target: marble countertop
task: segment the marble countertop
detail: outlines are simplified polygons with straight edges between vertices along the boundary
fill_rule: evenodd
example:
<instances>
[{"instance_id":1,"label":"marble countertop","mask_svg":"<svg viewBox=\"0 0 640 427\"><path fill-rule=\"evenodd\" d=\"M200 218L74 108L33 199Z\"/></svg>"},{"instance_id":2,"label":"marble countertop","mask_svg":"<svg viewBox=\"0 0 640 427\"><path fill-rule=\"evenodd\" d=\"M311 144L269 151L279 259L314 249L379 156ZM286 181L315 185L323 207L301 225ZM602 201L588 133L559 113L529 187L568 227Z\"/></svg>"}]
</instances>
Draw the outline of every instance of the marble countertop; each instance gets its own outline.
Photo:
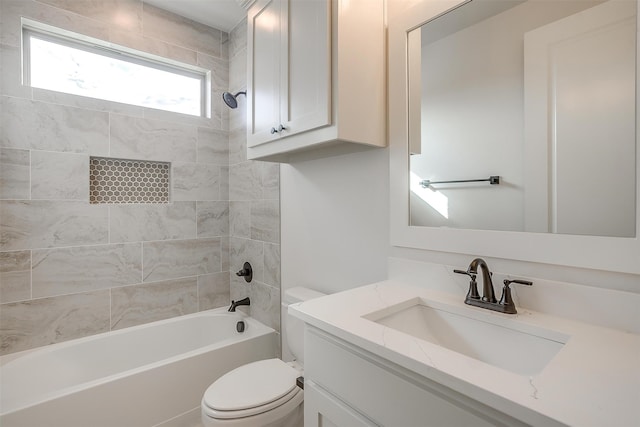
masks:
<instances>
[{"instance_id":1,"label":"marble countertop","mask_svg":"<svg viewBox=\"0 0 640 427\"><path fill-rule=\"evenodd\" d=\"M456 296L407 285L398 281L389 280L289 306L289 313L315 327L507 414L532 425L610 426L621 427L640 426L640 336L522 309L515 315L502 314L463 304L464 295ZM542 328L569 337L562 348L541 372L530 376L513 373L369 320L363 316L417 299L453 307L476 319L485 319L497 324L516 322L524 328Z\"/></svg>"}]
</instances>

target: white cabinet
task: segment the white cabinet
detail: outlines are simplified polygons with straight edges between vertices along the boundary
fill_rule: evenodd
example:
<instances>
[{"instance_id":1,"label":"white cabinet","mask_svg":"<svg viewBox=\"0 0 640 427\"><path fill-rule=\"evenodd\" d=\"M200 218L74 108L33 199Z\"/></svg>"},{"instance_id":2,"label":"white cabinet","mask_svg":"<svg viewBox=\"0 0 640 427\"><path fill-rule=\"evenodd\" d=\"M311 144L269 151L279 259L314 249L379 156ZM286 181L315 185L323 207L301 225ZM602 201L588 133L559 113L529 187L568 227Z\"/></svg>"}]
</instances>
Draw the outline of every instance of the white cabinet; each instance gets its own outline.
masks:
<instances>
[{"instance_id":1,"label":"white cabinet","mask_svg":"<svg viewBox=\"0 0 640 427\"><path fill-rule=\"evenodd\" d=\"M330 14L328 2L313 0L262 0L253 5L248 14L250 49L248 65L251 71L248 87L248 100L250 108L250 117L247 142L248 147L256 147L273 140L330 124Z\"/></svg>"},{"instance_id":2,"label":"white cabinet","mask_svg":"<svg viewBox=\"0 0 640 427\"><path fill-rule=\"evenodd\" d=\"M470 398L385 360L317 329L307 325L305 332L305 426L332 425L328 424L319 424L316 420L325 418L337 426L419 426L456 427L463 426L486 427L496 426L522 427L526 424ZM311 385L309 402L307 384Z\"/></svg>"},{"instance_id":3,"label":"white cabinet","mask_svg":"<svg viewBox=\"0 0 640 427\"><path fill-rule=\"evenodd\" d=\"M305 381L304 402L305 414L304 427L375 427L376 425L365 417L359 414L346 404L316 384L312 381Z\"/></svg>"},{"instance_id":4,"label":"white cabinet","mask_svg":"<svg viewBox=\"0 0 640 427\"><path fill-rule=\"evenodd\" d=\"M248 10L247 158L274 161L290 161L292 153L339 145L341 149L353 151L354 145L386 146L386 110L384 12L384 2L380 0L259 0Z\"/></svg>"}]
</instances>

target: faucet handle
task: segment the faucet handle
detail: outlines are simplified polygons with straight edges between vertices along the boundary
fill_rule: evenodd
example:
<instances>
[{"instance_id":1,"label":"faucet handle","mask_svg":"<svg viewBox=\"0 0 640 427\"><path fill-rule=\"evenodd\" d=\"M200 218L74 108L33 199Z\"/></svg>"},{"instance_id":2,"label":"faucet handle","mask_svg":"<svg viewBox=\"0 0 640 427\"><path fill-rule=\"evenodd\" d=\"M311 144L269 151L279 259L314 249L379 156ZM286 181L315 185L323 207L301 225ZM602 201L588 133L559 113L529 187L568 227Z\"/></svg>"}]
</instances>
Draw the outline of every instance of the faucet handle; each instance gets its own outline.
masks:
<instances>
[{"instance_id":1,"label":"faucet handle","mask_svg":"<svg viewBox=\"0 0 640 427\"><path fill-rule=\"evenodd\" d=\"M253 277L253 270L251 265L249 262L245 262L242 269L240 271L236 272L236 275L240 277L244 277L245 281L247 282L251 282Z\"/></svg>"},{"instance_id":2,"label":"faucet handle","mask_svg":"<svg viewBox=\"0 0 640 427\"><path fill-rule=\"evenodd\" d=\"M514 283L531 286L534 284L530 281L528 281L517 279L506 279L502 281L504 285L501 300L500 298L499 304L505 307L505 313L512 314L518 313L517 311L511 295L511 290L509 284Z\"/></svg>"},{"instance_id":3,"label":"faucet handle","mask_svg":"<svg viewBox=\"0 0 640 427\"><path fill-rule=\"evenodd\" d=\"M473 280L475 280L476 274L468 271L456 269L454 269L453 272L459 274L467 275Z\"/></svg>"},{"instance_id":4,"label":"faucet handle","mask_svg":"<svg viewBox=\"0 0 640 427\"><path fill-rule=\"evenodd\" d=\"M472 299L477 301L480 297L477 289L476 274L471 272L462 270L454 269L453 271L454 273L468 275L470 278L469 289L466 296L466 300Z\"/></svg>"},{"instance_id":5,"label":"faucet handle","mask_svg":"<svg viewBox=\"0 0 640 427\"><path fill-rule=\"evenodd\" d=\"M512 279L514 280L509 279L505 279L503 282L506 287L508 287L511 283L515 283L525 285L531 286L534 284L530 281L529 281L518 279Z\"/></svg>"}]
</instances>

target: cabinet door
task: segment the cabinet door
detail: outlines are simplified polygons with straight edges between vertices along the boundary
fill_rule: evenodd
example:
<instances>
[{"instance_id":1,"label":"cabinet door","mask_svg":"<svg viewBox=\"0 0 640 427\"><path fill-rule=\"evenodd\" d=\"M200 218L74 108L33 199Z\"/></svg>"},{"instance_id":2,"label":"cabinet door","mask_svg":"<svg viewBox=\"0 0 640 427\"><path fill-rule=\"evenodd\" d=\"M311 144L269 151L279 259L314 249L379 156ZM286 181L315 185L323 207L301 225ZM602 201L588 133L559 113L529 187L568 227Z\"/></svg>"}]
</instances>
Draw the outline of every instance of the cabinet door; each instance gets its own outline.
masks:
<instances>
[{"instance_id":1,"label":"cabinet door","mask_svg":"<svg viewBox=\"0 0 640 427\"><path fill-rule=\"evenodd\" d=\"M270 141L279 137L278 133L272 133L271 129L280 123L280 78L281 48L282 44L281 35L281 22L283 3L287 0L259 0L250 9L248 15L248 71L247 98L248 102L247 113L247 144L251 147Z\"/></svg>"},{"instance_id":2,"label":"cabinet door","mask_svg":"<svg viewBox=\"0 0 640 427\"><path fill-rule=\"evenodd\" d=\"M304 412L304 423L305 427L374 427L376 425L358 413L343 402L332 396L310 380L305 383Z\"/></svg>"},{"instance_id":3,"label":"cabinet door","mask_svg":"<svg viewBox=\"0 0 640 427\"><path fill-rule=\"evenodd\" d=\"M305 405L307 405L306 383L316 384L336 402L341 402L345 406L380 425L388 427L409 426L432 427L525 427L524 423L433 381L399 367L388 361L311 327L306 327L304 345L305 357ZM330 419L328 409L323 409ZM345 426L361 424L346 424ZM334 421L337 426L342 425Z\"/></svg>"},{"instance_id":4,"label":"cabinet door","mask_svg":"<svg viewBox=\"0 0 640 427\"><path fill-rule=\"evenodd\" d=\"M282 25L283 33L283 51L287 53L287 57L281 59L281 123L285 128L280 136L284 137L331 124L331 0L284 0Z\"/></svg>"}]
</instances>

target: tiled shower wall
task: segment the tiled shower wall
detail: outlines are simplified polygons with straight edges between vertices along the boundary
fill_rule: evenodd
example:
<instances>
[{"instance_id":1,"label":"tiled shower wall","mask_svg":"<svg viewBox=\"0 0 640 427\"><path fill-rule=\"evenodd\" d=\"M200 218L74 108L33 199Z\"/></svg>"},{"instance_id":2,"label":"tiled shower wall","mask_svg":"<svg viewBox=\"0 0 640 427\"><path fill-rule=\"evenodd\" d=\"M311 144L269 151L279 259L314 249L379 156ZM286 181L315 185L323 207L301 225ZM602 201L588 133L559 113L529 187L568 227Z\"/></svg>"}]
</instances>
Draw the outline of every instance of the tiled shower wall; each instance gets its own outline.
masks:
<instances>
[{"instance_id":1,"label":"tiled shower wall","mask_svg":"<svg viewBox=\"0 0 640 427\"><path fill-rule=\"evenodd\" d=\"M280 327L280 222L279 188L280 164L246 160L246 98L240 95L238 108L229 112L229 170L230 174L229 207L230 256L232 268L231 281L231 299L240 299L246 296L251 298L250 312L252 316L279 331ZM246 89L247 79L247 25L245 20L230 32L229 56L230 62L229 86L234 93ZM244 261L250 261L254 270L254 280L249 284L232 272L241 268Z\"/></svg>"},{"instance_id":2,"label":"tiled shower wall","mask_svg":"<svg viewBox=\"0 0 640 427\"><path fill-rule=\"evenodd\" d=\"M229 43L228 34L179 17L136 0L0 0L0 69L1 75L0 194L0 355L17 351L229 304L230 294L230 272L240 268L245 257L255 262L259 284L239 289L235 294L246 294L249 288L258 316L271 321L268 305L277 300L275 271L279 271L277 219L278 175L273 167L242 161L234 143L230 188L229 137L229 110L222 104L221 93L229 87L229 44L236 56L244 54L242 42ZM25 87L20 84L20 16L212 70L212 117L207 119ZM89 156L165 161L172 163L172 203L163 205L89 205ZM274 269L264 269L264 258L278 266ZM234 116L235 135L243 121ZM236 85L245 85L244 68ZM230 213L233 233L230 243Z\"/></svg>"}]
</instances>

